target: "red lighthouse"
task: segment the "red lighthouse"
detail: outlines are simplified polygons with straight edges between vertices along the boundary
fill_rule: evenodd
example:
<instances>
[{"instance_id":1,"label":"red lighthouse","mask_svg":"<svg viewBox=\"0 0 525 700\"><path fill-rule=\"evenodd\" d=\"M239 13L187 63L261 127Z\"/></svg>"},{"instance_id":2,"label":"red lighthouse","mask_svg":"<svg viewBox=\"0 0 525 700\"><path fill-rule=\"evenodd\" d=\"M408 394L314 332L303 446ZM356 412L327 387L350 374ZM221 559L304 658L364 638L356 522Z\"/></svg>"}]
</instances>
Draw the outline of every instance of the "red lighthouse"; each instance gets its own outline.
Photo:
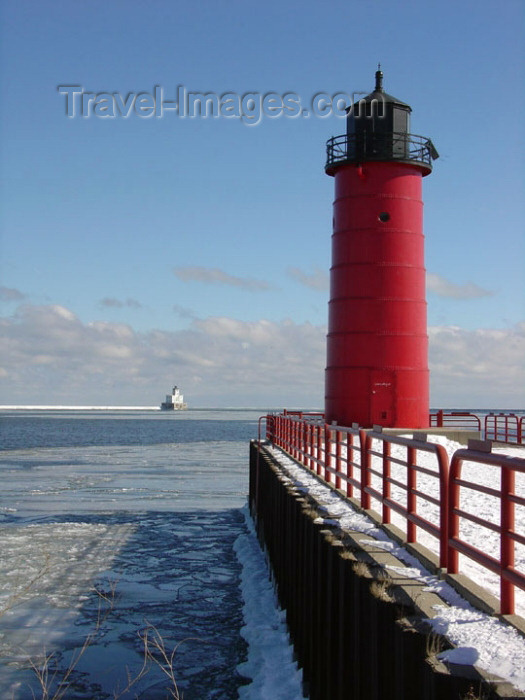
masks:
<instances>
[{"instance_id":1,"label":"red lighthouse","mask_svg":"<svg viewBox=\"0 0 525 700\"><path fill-rule=\"evenodd\" d=\"M438 155L430 140L409 133L410 106L384 92L382 84L383 73L377 70L375 91L348 109L347 134L331 138L327 144L326 173L335 178L331 273L325 385L325 412L327 421L347 425L357 422L366 428L374 424L390 427L423 428L428 426L429 399L428 343L426 317L422 185L422 178L432 171L432 162Z\"/></svg>"}]
</instances>

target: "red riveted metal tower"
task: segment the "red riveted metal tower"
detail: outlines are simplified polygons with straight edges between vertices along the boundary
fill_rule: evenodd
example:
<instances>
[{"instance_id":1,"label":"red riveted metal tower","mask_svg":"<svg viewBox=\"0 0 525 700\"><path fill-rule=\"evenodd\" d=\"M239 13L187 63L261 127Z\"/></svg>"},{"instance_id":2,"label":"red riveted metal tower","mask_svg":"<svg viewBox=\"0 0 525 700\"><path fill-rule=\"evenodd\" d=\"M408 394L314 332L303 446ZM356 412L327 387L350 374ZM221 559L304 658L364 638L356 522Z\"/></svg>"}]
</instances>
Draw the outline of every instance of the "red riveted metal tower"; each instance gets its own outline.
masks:
<instances>
[{"instance_id":1,"label":"red riveted metal tower","mask_svg":"<svg viewBox=\"0 0 525 700\"><path fill-rule=\"evenodd\" d=\"M357 422L366 428L374 424L390 427L423 428L429 425L429 384L424 255L422 178L432 171L432 160L439 156L430 140L409 133L410 106L385 93L382 85L383 73L377 70L375 91L348 109L347 134L331 138L327 144L326 173L335 178L331 274L325 386L325 412L327 421L347 425Z\"/></svg>"}]
</instances>

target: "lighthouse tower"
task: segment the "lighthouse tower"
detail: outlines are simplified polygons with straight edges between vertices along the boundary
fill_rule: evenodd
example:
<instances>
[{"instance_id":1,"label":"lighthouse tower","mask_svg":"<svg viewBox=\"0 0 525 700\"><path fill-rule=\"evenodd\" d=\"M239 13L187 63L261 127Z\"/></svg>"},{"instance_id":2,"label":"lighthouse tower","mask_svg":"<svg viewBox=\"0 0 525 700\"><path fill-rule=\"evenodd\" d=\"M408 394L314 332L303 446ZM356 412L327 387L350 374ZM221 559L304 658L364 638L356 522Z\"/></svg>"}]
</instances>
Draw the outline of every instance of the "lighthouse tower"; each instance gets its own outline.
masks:
<instances>
[{"instance_id":1,"label":"lighthouse tower","mask_svg":"<svg viewBox=\"0 0 525 700\"><path fill-rule=\"evenodd\" d=\"M332 256L325 384L325 412L327 421L347 425L357 422L364 427L376 425L416 429L428 427L429 401L428 344L426 314L423 222L422 178L432 171L432 160L439 157L430 139L410 134L410 106L384 92L382 71L377 70L375 91L347 109L347 133L330 139L327 144L326 173L335 178L335 196L333 214Z\"/></svg>"}]
</instances>

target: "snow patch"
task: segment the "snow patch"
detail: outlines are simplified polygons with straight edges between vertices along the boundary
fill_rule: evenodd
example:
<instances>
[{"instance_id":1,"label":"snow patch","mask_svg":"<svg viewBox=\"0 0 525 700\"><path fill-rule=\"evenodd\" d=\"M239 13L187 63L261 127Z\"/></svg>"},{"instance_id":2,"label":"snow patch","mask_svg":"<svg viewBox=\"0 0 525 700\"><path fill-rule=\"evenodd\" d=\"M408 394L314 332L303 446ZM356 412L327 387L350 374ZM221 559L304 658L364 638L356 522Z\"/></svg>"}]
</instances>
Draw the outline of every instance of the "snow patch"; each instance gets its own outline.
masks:
<instances>
[{"instance_id":1,"label":"snow patch","mask_svg":"<svg viewBox=\"0 0 525 700\"><path fill-rule=\"evenodd\" d=\"M241 588L244 601L243 609L244 625L241 630L241 634L248 644L248 660L237 667L240 674L252 679L252 684L239 687L239 700L260 700L265 697L274 700L302 700L302 674L293 659L293 652L289 641L284 611L279 608L273 586L270 580L267 563L258 542L252 520L245 505L243 511L249 533L240 535L234 545L235 552L242 565Z\"/></svg>"}]
</instances>

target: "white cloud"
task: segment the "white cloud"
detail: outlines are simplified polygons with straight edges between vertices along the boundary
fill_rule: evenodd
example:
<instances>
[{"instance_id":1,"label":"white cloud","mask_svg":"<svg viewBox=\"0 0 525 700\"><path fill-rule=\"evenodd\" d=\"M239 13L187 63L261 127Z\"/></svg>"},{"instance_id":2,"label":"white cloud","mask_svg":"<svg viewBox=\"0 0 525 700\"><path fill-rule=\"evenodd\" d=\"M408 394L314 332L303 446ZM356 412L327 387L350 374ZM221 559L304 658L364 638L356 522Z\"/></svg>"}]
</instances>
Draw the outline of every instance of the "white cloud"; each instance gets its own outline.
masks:
<instances>
[{"instance_id":1,"label":"white cloud","mask_svg":"<svg viewBox=\"0 0 525 700\"><path fill-rule=\"evenodd\" d=\"M156 404L173 382L180 385L192 405L257 405L272 406L322 404L325 331L308 324L296 324L290 321L278 323L267 321L245 322L227 318L213 318L193 321L187 329L173 332L157 330L140 334L125 324L95 322L85 325L69 311L57 306L38 307L22 306L15 317L2 321L2 337L4 364L2 402L12 404Z\"/></svg>"},{"instance_id":2,"label":"white cloud","mask_svg":"<svg viewBox=\"0 0 525 700\"><path fill-rule=\"evenodd\" d=\"M157 404L173 382L180 386L192 406L254 405L258 406L319 408L323 406L326 328L305 323L298 324L290 320L275 322L263 319L251 322L222 317L193 320L186 329L175 331L156 330L141 334L128 325L105 322L82 323L70 310L60 306L20 306L16 315L0 321L1 357L5 359L0 370L1 402L9 404L117 404L140 405ZM525 327L524 323L509 329L482 329L470 331L455 327L431 327L429 331L432 407L459 407L516 408L525 406Z\"/></svg>"},{"instance_id":3,"label":"white cloud","mask_svg":"<svg viewBox=\"0 0 525 700\"><path fill-rule=\"evenodd\" d=\"M76 317L71 311L64 307L59 305L52 305L48 308L51 313L56 315L56 317L67 322L73 322L77 321ZM47 307L41 307L45 309Z\"/></svg>"},{"instance_id":4,"label":"white cloud","mask_svg":"<svg viewBox=\"0 0 525 700\"><path fill-rule=\"evenodd\" d=\"M121 300L114 298L110 297L106 297L100 300L100 306L110 308L141 308L142 305L136 300L132 298L128 298L125 300Z\"/></svg>"},{"instance_id":5,"label":"white cloud","mask_svg":"<svg viewBox=\"0 0 525 700\"><path fill-rule=\"evenodd\" d=\"M9 288L4 286L0 286L0 300L6 302L19 302L25 299L26 295L18 290L14 288Z\"/></svg>"},{"instance_id":6,"label":"white cloud","mask_svg":"<svg viewBox=\"0 0 525 700\"><path fill-rule=\"evenodd\" d=\"M525 323L521 323L510 329L487 329L467 330L454 326L429 328L429 359L431 374L431 389L432 403L434 407L521 408L525 407Z\"/></svg>"},{"instance_id":7,"label":"white cloud","mask_svg":"<svg viewBox=\"0 0 525 700\"><path fill-rule=\"evenodd\" d=\"M321 291L327 291L329 288L329 274L324 270L317 268L311 273L307 273L299 268L293 267L289 267L287 270L287 274L301 284L309 288Z\"/></svg>"},{"instance_id":8,"label":"white cloud","mask_svg":"<svg viewBox=\"0 0 525 700\"><path fill-rule=\"evenodd\" d=\"M181 305L175 304L172 308L175 313L181 318L186 319L191 319L195 318L195 314L192 309Z\"/></svg>"},{"instance_id":9,"label":"white cloud","mask_svg":"<svg viewBox=\"0 0 525 700\"><path fill-rule=\"evenodd\" d=\"M267 291L272 287L265 281L252 278L244 278L231 275L218 268L212 268L196 266L185 266L183 267L175 267L173 271L176 277L185 282L199 282L209 284L215 284L232 286L251 291Z\"/></svg>"},{"instance_id":10,"label":"white cloud","mask_svg":"<svg viewBox=\"0 0 525 700\"><path fill-rule=\"evenodd\" d=\"M460 300L473 299L494 295L493 291L487 290L471 282L460 284L454 283L439 275L432 273L427 273L426 278L426 282L427 290L434 293L440 297L449 298Z\"/></svg>"}]
</instances>

